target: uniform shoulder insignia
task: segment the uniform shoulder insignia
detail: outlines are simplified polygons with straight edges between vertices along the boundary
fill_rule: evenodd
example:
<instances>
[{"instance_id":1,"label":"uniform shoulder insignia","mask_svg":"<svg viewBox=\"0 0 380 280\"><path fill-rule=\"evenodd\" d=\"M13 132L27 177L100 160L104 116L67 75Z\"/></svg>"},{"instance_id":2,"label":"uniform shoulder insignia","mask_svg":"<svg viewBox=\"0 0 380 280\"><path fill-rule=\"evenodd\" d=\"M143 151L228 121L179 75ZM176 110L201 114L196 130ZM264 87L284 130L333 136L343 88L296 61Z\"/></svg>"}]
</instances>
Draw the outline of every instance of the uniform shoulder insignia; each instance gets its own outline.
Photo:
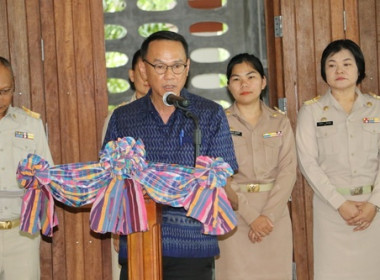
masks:
<instances>
[{"instance_id":1,"label":"uniform shoulder insignia","mask_svg":"<svg viewBox=\"0 0 380 280\"><path fill-rule=\"evenodd\" d=\"M30 116L37 119L40 119L40 114L36 112L34 112L27 108L23 106L22 105L22 109Z\"/></svg>"},{"instance_id":2,"label":"uniform shoulder insignia","mask_svg":"<svg viewBox=\"0 0 380 280\"><path fill-rule=\"evenodd\" d=\"M371 92L367 93L374 98L376 99L380 99L380 96L375 94L376 93Z\"/></svg>"},{"instance_id":3,"label":"uniform shoulder insignia","mask_svg":"<svg viewBox=\"0 0 380 280\"><path fill-rule=\"evenodd\" d=\"M278 112L283 115L287 114L286 113L278 108L279 107L274 106L274 110Z\"/></svg>"},{"instance_id":4,"label":"uniform shoulder insignia","mask_svg":"<svg viewBox=\"0 0 380 280\"><path fill-rule=\"evenodd\" d=\"M129 103L127 102L125 102L125 101L121 103L115 107L115 109L125 105Z\"/></svg>"},{"instance_id":5,"label":"uniform shoulder insignia","mask_svg":"<svg viewBox=\"0 0 380 280\"><path fill-rule=\"evenodd\" d=\"M310 100L305 101L304 104L306 105L310 105L316 103L320 98L319 94L318 96L317 96Z\"/></svg>"},{"instance_id":6,"label":"uniform shoulder insignia","mask_svg":"<svg viewBox=\"0 0 380 280\"><path fill-rule=\"evenodd\" d=\"M231 115L231 111L229 109L225 110L226 117L227 116Z\"/></svg>"},{"instance_id":7,"label":"uniform shoulder insignia","mask_svg":"<svg viewBox=\"0 0 380 280\"><path fill-rule=\"evenodd\" d=\"M109 105L108 112L109 113L110 113L119 108L120 107L121 107L128 104L128 102L123 102L117 105L112 105L111 109Z\"/></svg>"}]
</instances>

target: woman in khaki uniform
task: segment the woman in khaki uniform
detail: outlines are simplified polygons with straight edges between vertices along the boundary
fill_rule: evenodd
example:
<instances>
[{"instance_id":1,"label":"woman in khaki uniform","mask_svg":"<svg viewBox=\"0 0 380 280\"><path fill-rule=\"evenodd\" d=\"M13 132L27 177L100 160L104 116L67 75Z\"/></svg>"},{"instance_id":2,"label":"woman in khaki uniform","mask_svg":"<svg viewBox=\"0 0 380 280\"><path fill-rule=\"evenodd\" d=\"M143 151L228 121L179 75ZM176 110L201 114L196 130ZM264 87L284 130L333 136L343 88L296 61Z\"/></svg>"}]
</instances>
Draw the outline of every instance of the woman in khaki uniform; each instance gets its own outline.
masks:
<instances>
[{"instance_id":1,"label":"woman in khaki uniform","mask_svg":"<svg viewBox=\"0 0 380 280\"><path fill-rule=\"evenodd\" d=\"M237 210L238 226L233 232L220 238L220 256L216 262L216 280L276 279L281 280L292 279L292 234L291 223L287 203L296 179L296 166L297 162L295 148L294 137L289 120L281 113L268 108L260 99L260 94L266 86L266 80L261 62L253 55L244 53L231 58L227 68L228 88L236 101L226 112L234 144L235 151L239 166L238 172L233 176L231 186L234 192L228 191L229 198L232 204Z\"/></svg>"},{"instance_id":2,"label":"woman in khaki uniform","mask_svg":"<svg viewBox=\"0 0 380 280\"><path fill-rule=\"evenodd\" d=\"M329 44L323 52L321 62L321 75L330 88L325 95L306 102L299 112L296 137L300 167L302 172L314 191L313 203L314 253L314 280L331 280L335 279L356 280L380 280L380 217L376 215L380 200L379 154L380 148L380 97L361 93L357 86L365 76L365 61L359 46L350 40L338 40Z\"/></svg>"}]
</instances>

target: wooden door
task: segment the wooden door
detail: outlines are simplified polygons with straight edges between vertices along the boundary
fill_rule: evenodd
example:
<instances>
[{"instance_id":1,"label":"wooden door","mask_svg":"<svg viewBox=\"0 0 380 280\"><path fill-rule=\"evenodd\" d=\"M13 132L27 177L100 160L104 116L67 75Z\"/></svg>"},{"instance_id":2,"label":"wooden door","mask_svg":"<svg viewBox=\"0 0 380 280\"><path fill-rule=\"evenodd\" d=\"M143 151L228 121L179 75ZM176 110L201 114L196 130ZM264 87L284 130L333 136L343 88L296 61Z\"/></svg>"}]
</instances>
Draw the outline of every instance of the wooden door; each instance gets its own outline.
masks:
<instances>
[{"instance_id":1,"label":"wooden door","mask_svg":"<svg viewBox=\"0 0 380 280\"><path fill-rule=\"evenodd\" d=\"M363 82L361 88L363 92L373 91L379 94L380 30L380 0L267 0L266 4L268 33L268 55L269 81L274 80L270 85L272 105L276 105L277 98L286 98L287 104L287 114L295 130L298 110L304 101L308 100L318 95L324 94L327 88L320 75L320 60L323 49L333 40L344 38L350 39L360 44L366 59L367 78ZM294 236L294 255L297 271L297 279L313 279L312 206L312 198L313 192L298 170L297 182L292 194L291 210ZM282 37L274 37L273 16L282 16Z\"/></svg>"},{"instance_id":2,"label":"wooden door","mask_svg":"<svg viewBox=\"0 0 380 280\"><path fill-rule=\"evenodd\" d=\"M102 0L11 0L0 0L0 55L10 59L15 72L16 84L16 92L13 102L14 106L25 106L41 114L49 137L49 143L55 164L97 160L100 146L100 134L104 119L107 114L107 100ZM111 269L110 242L106 237L95 234L89 230L89 208L77 209L57 206L59 224L52 239L45 238L41 243L41 271L42 279L111 279Z\"/></svg>"}]
</instances>

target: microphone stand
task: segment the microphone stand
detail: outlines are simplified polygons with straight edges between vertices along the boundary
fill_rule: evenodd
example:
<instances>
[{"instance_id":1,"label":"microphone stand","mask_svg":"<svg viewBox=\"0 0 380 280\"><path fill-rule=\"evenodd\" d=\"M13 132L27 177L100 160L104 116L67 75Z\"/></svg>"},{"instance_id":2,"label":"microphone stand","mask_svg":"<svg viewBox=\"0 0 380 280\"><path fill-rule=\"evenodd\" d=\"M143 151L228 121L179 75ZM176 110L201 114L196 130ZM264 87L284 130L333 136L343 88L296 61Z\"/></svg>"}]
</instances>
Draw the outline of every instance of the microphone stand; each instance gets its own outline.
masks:
<instances>
[{"instance_id":1,"label":"microphone stand","mask_svg":"<svg viewBox=\"0 0 380 280\"><path fill-rule=\"evenodd\" d=\"M201 135L201 131L199 125L199 120L197 116L190 111L185 107L181 106L177 101L176 104L174 104L175 107L180 109L184 111L186 117L193 119L195 126L193 134L193 141L195 149L194 158L195 156L194 163L194 167L196 164L196 160L197 158L200 154L201 140L202 136Z\"/></svg>"},{"instance_id":2,"label":"microphone stand","mask_svg":"<svg viewBox=\"0 0 380 280\"><path fill-rule=\"evenodd\" d=\"M199 125L199 120L197 116L191 112L187 110L186 109L185 116L194 120L195 128L193 134L193 139L195 150L195 152L194 157L195 155L194 163L194 167L196 164L196 160L199 155L200 155L201 139L201 131Z\"/></svg>"}]
</instances>

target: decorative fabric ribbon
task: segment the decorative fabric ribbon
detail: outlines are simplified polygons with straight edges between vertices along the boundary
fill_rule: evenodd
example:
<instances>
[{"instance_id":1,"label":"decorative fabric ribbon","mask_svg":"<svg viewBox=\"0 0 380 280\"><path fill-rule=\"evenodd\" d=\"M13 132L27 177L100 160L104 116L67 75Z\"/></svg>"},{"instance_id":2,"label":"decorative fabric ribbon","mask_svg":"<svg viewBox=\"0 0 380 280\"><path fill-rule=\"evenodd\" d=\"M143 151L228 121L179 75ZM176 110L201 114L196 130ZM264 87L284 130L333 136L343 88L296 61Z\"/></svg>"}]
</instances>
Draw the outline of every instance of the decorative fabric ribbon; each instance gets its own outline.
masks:
<instances>
[{"instance_id":1,"label":"decorative fabric ribbon","mask_svg":"<svg viewBox=\"0 0 380 280\"><path fill-rule=\"evenodd\" d=\"M198 220L204 224L203 233L208 234L219 235L227 233L235 227L237 223L235 214L232 210L223 187L226 185L226 178L234 173L229 165L221 157L214 160L209 157L203 156L197 157L196 168L175 165L171 165L160 163L149 163L148 168L138 174L136 180L140 182L151 198L158 203L168 205L175 207L183 207L188 210L187 215Z\"/></svg>"},{"instance_id":2,"label":"decorative fabric ribbon","mask_svg":"<svg viewBox=\"0 0 380 280\"><path fill-rule=\"evenodd\" d=\"M109 141L100 154L100 164L110 177L106 182L106 186L99 191L90 213L90 228L96 232L104 233L111 232L123 235L148 230L146 208L144 207L145 203L141 186L133 181L134 175L137 171L145 169L147 165L145 161L145 151L143 143L140 138L136 141L131 137L127 137L116 141Z\"/></svg>"},{"instance_id":3,"label":"decorative fabric ribbon","mask_svg":"<svg viewBox=\"0 0 380 280\"><path fill-rule=\"evenodd\" d=\"M78 207L93 203L90 215L90 226L93 231L102 233L109 232L125 234L147 230L147 217L143 195L143 188L150 197L159 203L177 207L183 207L188 210L187 215L196 219L204 224L204 234L223 234L233 229L236 225L236 218L223 188L226 183L226 178L233 173L229 165L220 158L214 160L204 156L198 158L196 168L159 163L146 163L145 158L145 151L143 143L140 139L136 141L129 136L115 141L110 141L101 152L99 162L77 163L66 164L49 167L48 163L38 156L31 154L24 160L20 162L17 173L20 184L27 189L26 194L23 199L21 230L31 233L36 233L40 228L44 235L52 236L54 226L58 224L54 209L54 198L68 206Z\"/></svg>"},{"instance_id":4,"label":"decorative fabric ribbon","mask_svg":"<svg viewBox=\"0 0 380 280\"><path fill-rule=\"evenodd\" d=\"M51 236L53 231L54 226L58 225L58 220L54 210L54 201L49 186L50 181L49 176L49 163L37 155L33 155L29 154L27 158L20 162L19 167L23 165L23 174L17 173L17 177L20 183L26 190L23 199L21 214L21 219L20 230L34 234L39 230L45 235Z\"/></svg>"}]
</instances>

